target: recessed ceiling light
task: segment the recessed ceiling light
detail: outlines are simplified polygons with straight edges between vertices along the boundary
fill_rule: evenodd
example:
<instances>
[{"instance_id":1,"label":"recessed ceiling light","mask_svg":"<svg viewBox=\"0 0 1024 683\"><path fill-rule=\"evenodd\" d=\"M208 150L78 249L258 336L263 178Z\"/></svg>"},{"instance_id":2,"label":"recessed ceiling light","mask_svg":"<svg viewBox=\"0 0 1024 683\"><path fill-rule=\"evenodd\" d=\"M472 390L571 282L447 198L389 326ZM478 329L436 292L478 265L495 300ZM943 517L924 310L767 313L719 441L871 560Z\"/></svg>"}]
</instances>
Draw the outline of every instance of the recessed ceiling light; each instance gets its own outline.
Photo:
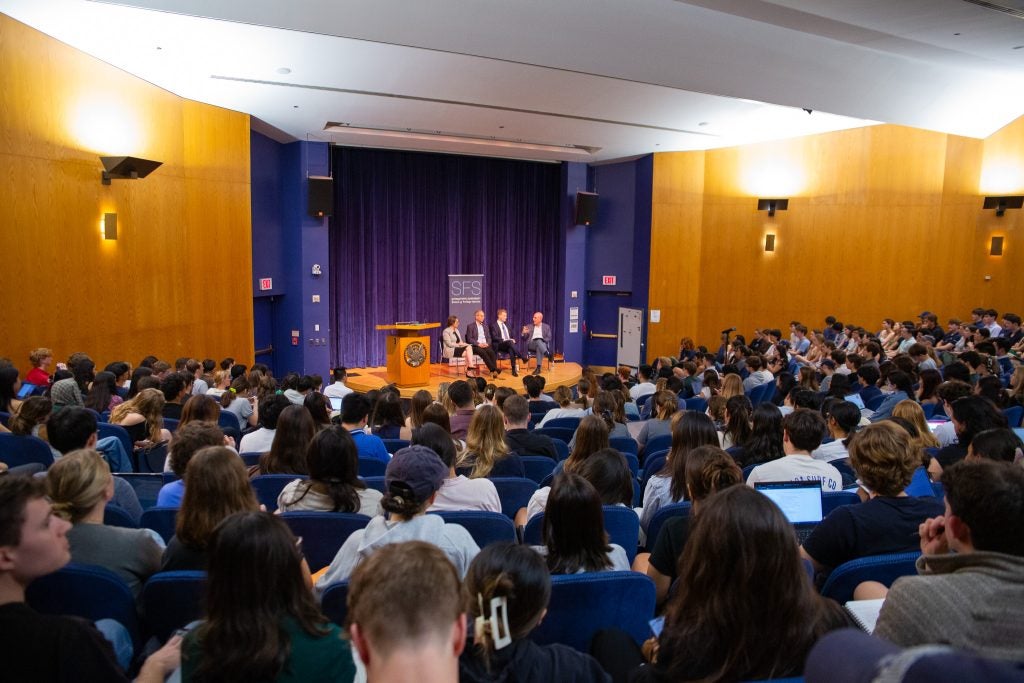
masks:
<instances>
[{"instance_id":1,"label":"recessed ceiling light","mask_svg":"<svg viewBox=\"0 0 1024 683\"><path fill-rule=\"evenodd\" d=\"M700 122L699 121L698 126L703 127L709 125L709 123L705 121L704 122Z\"/></svg>"},{"instance_id":2,"label":"recessed ceiling light","mask_svg":"<svg viewBox=\"0 0 1024 683\"><path fill-rule=\"evenodd\" d=\"M281 67L276 70L278 74L286 75L291 73L291 69L286 67Z\"/></svg>"},{"instance_id":3,"label":"recessed ceiling light","mask_svg":"<svg viewBox=\"0 0 1024 683\"><path fill-rule=\"evenodd\" d=\"M1010 49L1017 50L1024 49L1024 45L1019 45L1012 48Z\"/></svg>"},{"instance_id":4,"label":"recessed ceiling light","mask_svg":"<svg viewBox=\"0 0 1024 683\"><path fill-rule=\"evenodd\" d=\"M297 108L295 109L299 108L299 105L293 105L293 108Z\"/></svg>"},{"instance_id":5,"label":"recessed ceiling light","mask_svg":"<svg viewBox=\"0 0 1024 683\"><path fill-rule=\"evenodd\" d=\"M961 34L960 32L956 32L952 34L955 36L960 36Z\"/></svg>"}]
</instances>

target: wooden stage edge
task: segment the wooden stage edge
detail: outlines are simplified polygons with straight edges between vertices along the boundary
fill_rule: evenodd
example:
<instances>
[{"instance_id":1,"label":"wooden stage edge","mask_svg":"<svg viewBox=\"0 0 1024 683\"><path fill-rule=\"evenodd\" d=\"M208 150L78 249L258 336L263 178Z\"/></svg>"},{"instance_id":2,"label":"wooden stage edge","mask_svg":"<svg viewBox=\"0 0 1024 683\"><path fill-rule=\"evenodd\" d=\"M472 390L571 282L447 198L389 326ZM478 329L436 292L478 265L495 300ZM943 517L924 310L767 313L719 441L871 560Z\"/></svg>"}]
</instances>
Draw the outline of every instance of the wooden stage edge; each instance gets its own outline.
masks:
<instances>
[{"instance_id":1,"label":"wooden stage edge","mask_svg":"<svg viewBox=\"0 0 1024 683\"><path fill-rule=\"evenodd\" d=\"M347 386L357 392L364 393L371 390L381 388L389 383L386 367L368 367L366 368L348 368ZM417 387L399 387L402 398L410 398L418 391L422 389L429 391L436 397L439 385L444 382L450 382L466 378L462 368L450 367L446 364L432 363L429 384ZM548 393L561 386L574 386L582 377L582 369L579 364L558 362L549 370L545 361L543 376L546 381L544 391ZM491 379L489 374L483 377L487 383L493 382L497 387L506 386L515 389L517 393L524 393L522 380L528 372L519 367L519 377L512 377L507 361L498 365L504 368L497 379Z\"/></svg>"}]
</instances>

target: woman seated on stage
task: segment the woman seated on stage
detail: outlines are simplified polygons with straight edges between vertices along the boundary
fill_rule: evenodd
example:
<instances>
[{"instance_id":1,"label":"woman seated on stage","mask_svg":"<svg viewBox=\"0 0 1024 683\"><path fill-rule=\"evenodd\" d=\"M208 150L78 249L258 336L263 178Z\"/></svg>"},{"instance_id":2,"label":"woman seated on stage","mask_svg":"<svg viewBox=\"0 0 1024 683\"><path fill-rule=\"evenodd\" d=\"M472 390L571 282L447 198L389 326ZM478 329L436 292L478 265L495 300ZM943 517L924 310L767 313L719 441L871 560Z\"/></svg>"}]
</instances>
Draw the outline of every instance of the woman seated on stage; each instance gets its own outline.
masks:
<instances>
[{"instance_id":1,"label":"woman seated on stage","mask_svg":"<svg viewBox=\"0 0 1024 683\"><path fill-rule=\"evenodd\" d=\"M467 376L480 376L473 362L472 348L465 341L459 329L459 317L450 315L447 321L447 326L442 332L442 359L449 359L461 356L466 360Z\"/></svg>"}]
</instances>

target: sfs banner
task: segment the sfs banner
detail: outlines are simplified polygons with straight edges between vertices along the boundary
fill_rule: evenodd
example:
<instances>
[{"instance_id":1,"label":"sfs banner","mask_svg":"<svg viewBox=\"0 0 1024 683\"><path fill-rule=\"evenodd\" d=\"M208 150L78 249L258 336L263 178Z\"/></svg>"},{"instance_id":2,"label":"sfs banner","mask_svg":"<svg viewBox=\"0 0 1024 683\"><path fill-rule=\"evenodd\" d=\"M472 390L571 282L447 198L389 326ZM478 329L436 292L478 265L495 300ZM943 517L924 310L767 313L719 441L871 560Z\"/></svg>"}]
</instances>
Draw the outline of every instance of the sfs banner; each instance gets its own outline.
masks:
<instances>
[{"instance_id":1,"label":"sfs banner","mask_svg":"<svg viewBox=\"0 0 1024 683\"><path fill-rule=\"evenodd\" d=\"M460 321L460 329L464 331L467 325L474 321L474 313L483 307L482 301L484 274L448 274L449 315L456 315Z\"/></svg>"}]
</instances>

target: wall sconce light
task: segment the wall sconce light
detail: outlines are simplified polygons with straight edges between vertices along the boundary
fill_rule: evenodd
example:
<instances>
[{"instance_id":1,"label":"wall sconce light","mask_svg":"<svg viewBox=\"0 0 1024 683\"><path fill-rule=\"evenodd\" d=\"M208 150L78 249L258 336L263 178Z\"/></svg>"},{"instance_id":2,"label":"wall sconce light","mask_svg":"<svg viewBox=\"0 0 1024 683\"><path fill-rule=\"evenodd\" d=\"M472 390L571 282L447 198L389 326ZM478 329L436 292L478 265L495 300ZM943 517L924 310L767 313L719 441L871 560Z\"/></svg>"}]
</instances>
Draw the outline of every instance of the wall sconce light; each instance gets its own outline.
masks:
<instances>
[{"instance_id":1,"label":"wall sconce light","mask_svg":"<svg viewBox=\"0 0 1024 683\"><path fill-rule=\"evenodd\" d=\"M1002 217L1007 209L1019 209L1024 207L1024 196L1019 195L1017 196L989 196L984 198L983 205L983 210L988 210L995 209L995 216Z\"/></svg>"},{"instance_id":2,"label":"wall sconce light","mask_svg":"<svg viewBox=\"0 0 1024 683\"><path fill-rule=\"evenodd\" d=\"M103 213L103 237L107 240L117 240L117 213Z\"/></svg>"},{"instance_id":3,"label":"wall sconce light","mask_svg":"<svg viewBox=\"0 0 1024 683\"><path fill-rule=\"evenodd\" d=\"M776 235L770 233L765 236L764 251L767 252L775 252L775 241Z\"/></svg>"},{"instance_id":4,"label":"wall sconce light","mask_svg":"<svg viewBox=\"0 0 1024 683\"><path fill-rule=\"evenodd\" d=\"M1001 256L1003 252L1004 237L1000 236L992 236L990 244L990 255L995 256Z\"/></svg>"},{"instance_id":5,"label":"wall sconce light","mask_svg":"<svg viewBox=\"0 0 1024 683\"><path fill-rule=\"evenodd\" d=\"M103 185L110 185L112 179L135 179L144 178L161 165L161 162L126 156L119 157L99 157L105 169L101 174L101 181Z\"/></svg>"},{"instance_id":6,"label":"wall sconce light","mask_svg":"<svg viewBox=\"0 0 1024 683\"><path fill-rule=\"evenodd\" d=\"M758 211L767 210L770 217L774 216L777 210L788 210L788 198L777 198L775 199L758 199L757 209Z\"/></svg>"}]
</instances>

